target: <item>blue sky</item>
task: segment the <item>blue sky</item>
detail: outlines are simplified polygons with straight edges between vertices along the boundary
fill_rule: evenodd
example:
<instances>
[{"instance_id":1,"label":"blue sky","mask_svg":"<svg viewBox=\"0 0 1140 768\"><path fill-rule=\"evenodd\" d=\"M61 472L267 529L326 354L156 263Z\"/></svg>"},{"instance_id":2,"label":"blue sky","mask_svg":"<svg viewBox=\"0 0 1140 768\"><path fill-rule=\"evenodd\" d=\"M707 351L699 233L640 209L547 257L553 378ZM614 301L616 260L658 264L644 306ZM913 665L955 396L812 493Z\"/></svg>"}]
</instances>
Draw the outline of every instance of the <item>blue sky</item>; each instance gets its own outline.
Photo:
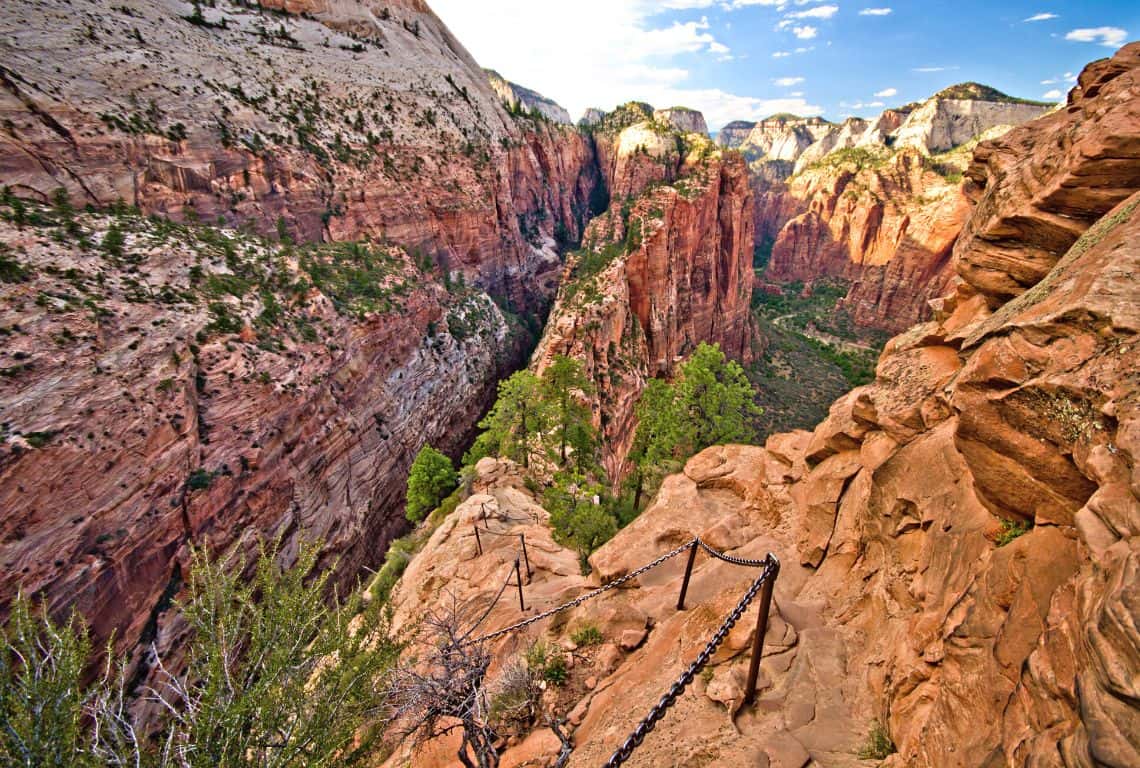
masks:
<instances>
[{"instance_id":1,"label":"blue sky","mask_svg":"<svg viewBox=\"0 0 1140 768\"><path fill-rule=\"evenodd\" d=\"M685 105L703 110L713 131L731 119L755 120L777 111L818 114L836 121L849 115L874 116L884 107L922 99L950 84L970 80L986 83L1015 96L1060 101L1085 63L1109 55L1124 42L1140 39L1140 2L1113 0L1046 2L998 2L994 0L857 1L824 0L429 0L430 5L481 63L564 104L576 119L587 106L608 109L635 98L660 106Z\"/></svg>"}]
</instances>

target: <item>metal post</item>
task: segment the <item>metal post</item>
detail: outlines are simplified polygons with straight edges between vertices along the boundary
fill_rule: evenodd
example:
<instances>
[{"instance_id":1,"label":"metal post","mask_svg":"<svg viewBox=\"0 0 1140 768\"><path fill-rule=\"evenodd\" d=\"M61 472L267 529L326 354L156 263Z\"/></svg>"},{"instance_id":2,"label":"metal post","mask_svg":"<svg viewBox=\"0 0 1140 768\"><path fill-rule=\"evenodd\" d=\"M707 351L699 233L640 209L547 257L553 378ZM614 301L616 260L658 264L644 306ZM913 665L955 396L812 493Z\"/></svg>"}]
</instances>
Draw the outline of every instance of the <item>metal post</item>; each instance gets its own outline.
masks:
<instances>
[{"instance_id":1,"label":"metal post","mask_svg":"<svg viewBox=\"0 0 1140 768\"><path fill-rule=\"evenodd\" d=\"M481 545L481 541L477 524L474 524L473 527L477 544L478 551L478 555L481 556L483 555L483 550Z\"/></svg>"},{"instance_id":2,"label":"metal post","mask_svg":"<svg viewBox=\"0 0 1140 768\"><path fill-rule=\"evenodd\" d=\"M519 533L524 560L526 567L527 574L529 579L533 574L529 561L525 540L525 534Z\"/></svg>"},{"instance_id":3,"label":"metal post","mask_svg":"<svg viewBox=\"0 0 1140 768\"><path fill-rule=\"evenodd\" d=\"M754 700L765 635L767 628L774 585L779 572L780 563L773 555L769 555L773 565L770 575L765 581L762 587L760 605L758 613L756 630L753 642L752 653L743 701L744 705L751 705Z\"/></svg>"},{"instance_id":4,"label":"metal post","mask_svg":"<svg viewBox=\"0 0 1140 768\"><path fill-rule=\"evenodd\" d=\"M523 588L521 578L519 559L516 557L514 564L520 604L520 611L526 611L523 597Z\"/></svg>"},{"instance_id":5,"label":"metal post","mask_svg":"<svg viewBox=\"0 0 1140 768\"><path fill-rule=\"evenodd\" d=\"M485 502L481 502L482 519L485 523L487 519L486 504Z\"/></svg>"},{"instance_id":6,"label":"metal post","mask_svg":"<svg viewBox=\"0 0 1140 768\"><path fill-rule=\"evenodd\" d=\"M677 607L678 610L684 610L684 604L688 588L698 546L696 538L690 546L690 550Z\"/></svg>"}]
</instances>

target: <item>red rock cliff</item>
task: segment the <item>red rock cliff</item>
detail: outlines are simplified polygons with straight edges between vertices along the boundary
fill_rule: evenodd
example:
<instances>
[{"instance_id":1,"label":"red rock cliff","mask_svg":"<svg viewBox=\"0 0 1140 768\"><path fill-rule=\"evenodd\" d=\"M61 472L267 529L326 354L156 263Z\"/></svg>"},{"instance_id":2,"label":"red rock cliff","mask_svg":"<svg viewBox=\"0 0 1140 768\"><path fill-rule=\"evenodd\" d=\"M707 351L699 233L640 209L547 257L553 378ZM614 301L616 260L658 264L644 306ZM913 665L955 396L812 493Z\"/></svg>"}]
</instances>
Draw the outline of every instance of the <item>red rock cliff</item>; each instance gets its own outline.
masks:
<instances>
[{"instance_id":1,"label":"red rock cliff","mask_svg":"<svg viewBox=\"0 0 1140 768\"><path fill-rule=\"evenodd\" d=\"M752 350L750 317L752 232L751 197L744 160L734 152L702 158L699 153L689 158L678 182L655 187L640 195L629 209L629 227L623 227L620 213L613 208L590 224L585 239L585 249L610 255L610 261L594 275L578 276L580 256L571 259L535 361L540 371L553 355L562 354L581 359L598 387L597 413L605 436L606 466L612 477L618 477L634 428L634 409L647 377L665 375L701 341L717 342L731 358L746 359Z\"/></svg>"},{"instance_id":2,"label":"red rock cliff","mask_svg":"<svg viewBox=\"0 0 1140 768\"><path fill-rule=\"evenodd\" d=\"M322 293L295 250L277 254L283 279L297 287L276 300L293 324L271 332L258 329L258 319L273 308L244 271L245 248L269 248L231 233L171 235L160 222L127 237L131 261L101 261L70 236L50 248L52 227L4 226L0 239L35 278L3 286L0 409L5 427L0 443L0 606L20 588L37 593L60 615L76 604L93 625L97 646L114 631L123 649L152 640L170 645L178 628L169 610L190 544L250 552L257 537L281 535L286 560L304 536L325 539L344 586L379 558L400 525L405 470L424 441L457 452L493 393L496 379L523 360L517 322L509 325L486 291L523 314L536 313L553 297L560 268L558 245L579 238L598 177L591 141L572 129L508 116L475 62L422 2L288 2L280 5L297 16L267 15L232 3L203 8L204 23L190 23L175 4L137 4L127 13L102 0L82 0L57 9L20 1L0 8L0 181L22 198L48 200L62 187L76 208L124 201L161 217L222 223L276 236L280 227L296 241L365 240L407 246L402 262L433 260L428 272L404 264L401 292L364 309L335 304L336 285L357 290L374 278L325 277L335 284ZM247 330L216 334L213 302ZM97 244L111 220L95 216L78 225ZM212 287L211 300L186 298L196 279ZM51 435L41 448L20 435ZM39 290L68 298L36 303ZM78 271L65 280L55 270L63 264Z\"/></svg>"},{"instance_id":3,"label":"red rock cliff","mask_svg":"<svg viewBox=\"0 0 1140 768\"><path fill-rule=\"evenodd\" d=\"M928 301L946 292L953 273L949 260L953 245L970 209L959 188L931 170L917 150L904 150L867 168L860 160L836 160L808 168L785 183L773 185L758 179L755 210L757 238L772 244L770 265L765 277L778 281L810 281L823 277L841 278L853 284L843 304L861 325L899 331L929 316Z\"/></svg>"}]
</instances>

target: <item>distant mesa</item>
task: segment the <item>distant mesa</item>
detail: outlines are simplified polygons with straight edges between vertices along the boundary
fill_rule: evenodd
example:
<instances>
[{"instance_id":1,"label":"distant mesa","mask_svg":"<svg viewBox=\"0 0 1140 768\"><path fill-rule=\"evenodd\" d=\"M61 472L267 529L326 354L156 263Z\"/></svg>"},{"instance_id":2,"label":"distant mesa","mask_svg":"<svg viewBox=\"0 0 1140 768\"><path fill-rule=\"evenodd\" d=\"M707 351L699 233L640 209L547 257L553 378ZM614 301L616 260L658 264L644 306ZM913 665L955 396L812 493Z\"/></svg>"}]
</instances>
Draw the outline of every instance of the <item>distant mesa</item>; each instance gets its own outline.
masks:
<instances>
[{"instance_id":1,"label":"distant mesa","mask_svg":"<svg viewBox=\"0 0 1140 768\"><path fill-rule=\"evenodd\" d=\"M511 109L527 113L536 112L552 122L569 125L573 124L568 111L556 102L533 90L512 82L506 79L493 69L486 69L489 81L493 89Z\"/></svg>"},{"instance_id":2,"label":"distant mesa","mask_svg":"<svg viewBox=\"0 0 1140 768\"><path fill-rule=\"evenodd\" d=\"M727 124L717 136L717 144L742 151L755 171L777 181L804 170L833 152L858 148L877 150L911 147L926 155L949 151L999 126L1014 126L1041 116L1054 108L1053 104L1012 97L992 87L974 82L965 82L945 88L924 101L885 110L874 120L852 117L836 125L820 117L804 117L789 113L777 113L760 122L736 121Z\"/></svg>"},{"instance_id":3,"label":"distant mesa","mask_svg":"<svg viewBox=\"0 0 1140 768\"><path fill-rule=\"evenodd\" d=\"M578 123L580 127L614 133L618 133L629 127L645 122L657 124L658 126L682 133L696 133L708 138L709 132L705 118L700 111L682 106L675 106L658 110L646 102L631 101L617 107L608 113L596 108L588 108Z\"/></svg>"}]
</instances>

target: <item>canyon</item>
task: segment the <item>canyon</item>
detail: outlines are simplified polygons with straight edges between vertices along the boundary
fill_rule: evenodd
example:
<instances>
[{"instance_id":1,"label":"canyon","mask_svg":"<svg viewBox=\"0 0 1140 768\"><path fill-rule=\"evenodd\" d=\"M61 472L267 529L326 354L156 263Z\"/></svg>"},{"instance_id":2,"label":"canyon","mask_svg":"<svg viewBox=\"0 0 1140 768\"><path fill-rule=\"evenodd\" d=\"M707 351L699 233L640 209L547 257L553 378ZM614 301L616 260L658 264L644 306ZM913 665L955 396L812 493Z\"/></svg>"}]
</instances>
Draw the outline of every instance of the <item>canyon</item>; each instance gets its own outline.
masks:
<instances>
[{"instance_id":1,"label":"canyon","mask_svg":"<svg viewBox=\"0 0 1140 768\"><path fill-rule=\"evenodd\" d=\"M588 136L538 117L510 114L475 61L423 3L295 3L205 8L199 20L180 2L114 4L93 0L62 7L7 3L1 16L0 172L10 204L0 237L22 279L3 283L0 478L0 591L6 604L20 588L61 616L75 607L88 619L97 648L110 638L137 663L151 642L164 652L178 648L182 628L169 603L179 593L190 547L255 556L261 538L280 538L286 560L309 537L324 541L323 566L335 563L341 588L354 584L405 525L401 510L407 467L425 441L459 455L501 377L523 363L555 291L564 248L579 240L602 181ZM115 254L95 247L113 227L126 239ZM34 207L29 221L16 222L16 205Z\"/></svg>"},{"instance_id":2,"label":"canyon","mask_svg":"<svg viewBox=\"0 0 1140 768\"><path fill-rule=\"evenodd\" d=\"M946 292L951 278L950 252L970 210L959 186L972 149L981 139L994 138L1015 125L1048 113L1052 106L1014 99L986 86L966 83L943 90L921 103L884 111L875 121L852 117L837 125L819 119L780 115L761 122L731 124L718 138L718 143L741 150L749 161L755 193L756 237L769 260L763 278L773 283L809 282L824 277L843 280L852 287L839 306L850 313L856 325L898 332L929 316L928 302Z\"/></svg>"},{"instance_id":3,"label":"canyon","mask_svg":"<svg viewBox=\"0 0 1140 768\"><path fill-rule=\"evenodd\" d=\"M404 568L385 604L413 659L425 616L453 609L487 633L528 617L533 623L482 644L489 660L479 688L493 703L537 643L563 662L565 679L543 684L533 711L499 732L500 766L554 765L565 745L547 724L560 722L573 748L568 765L601 765L693 660L757 573L698 551L685 610L676 608L686 543L695 538L735 559L776 555L781 563L753 707L743 703L755 604L628 763L864 767L868 742L886 739L882 766L1139 765L1140 425L1137 277L1140 257L1140 42L1085 67L1063 106L1039 105L968 82L869 120L775 117L727 124L713 141L700 111L630 101L611 111L589 110L577 126L557 103L480 66L422 0L267 0L210 5L168 0L16 0L0 13L0 618L17 592L31 596L58 620L78 611L99 650L111 641L136 692L154 679L156 657L177 668L189 631L178 605L194 550L251 566L267 541L285 567L313 540L341 595L394 555ZM778 356L755 305L765 295L809 296L837 282L847 289L835 308L853 318L856 345L864 331L891 332L869 382L838 397L817 426L763 435L762 445L715 445L692 456L593 554L570 549L542 502L552 466L523 467L494 455L470 461L451 500L411 532L417 551L389 545L409 528L402 507L410 463L424 444L462 456L504 377L525 367L540 375L562 356L578 362L592 386L576 393L599 432L604 479L621 486L646 385L669 378L702 341L749 367ZM392 730L376 765L454 766L459 733L418 739ZM673 552L660 566L544 619L538 616ZM815 384L793 369L784 375L810 396Z\"/></svg>"},{"instance_id":4,"label":"canyon","mask_svg":"<svg viewBox=\"0 0 1140 768\"><path fill-rule=\"evenodd\" d=\"M546 722L561 721L573 748L568 765L603 764L703 647L757 573L698 552L684 611L676 607L685 558L676 556L615 589L590 593L698 537L731 557L756 559L772 551L782 563L764 646L756 706L741 705L754 622L742 620L626 764L868 765L870 753L884 766L1134 765L1140 757L1137 704L1140 483L1136 469L1138 337L1136 239L1140 224L1140 43L1086 67L1064 108L976 147L965 175L970 210L950 260L956 275L932 317L888 341L872 383L841 397L815 429L769 436L764 446L716 445L691 458L680 473L667 478L650 507L590 557L591 574L581 577L571 553L549 538L549 518L513 463L485 458L476 467L471 496L435 529L392 596L399 625L453 600L482 618L486 633L532 616L537 621L486 641L491 658L486 686L492 696L503 690L510 665L537 640L565 656L566 680L543 691L532 728L509 732L500 765L553 765L563 746ZM517 551L513 538L476 552L468 529L481 524L506 533L525 533L533 573L523 581L527 608L492 598ZM445 765L454 759L458 735L400 743L385 765ZM576 598L584 598L545 619L541 614Z\"/></svg>"}]
</instances>

